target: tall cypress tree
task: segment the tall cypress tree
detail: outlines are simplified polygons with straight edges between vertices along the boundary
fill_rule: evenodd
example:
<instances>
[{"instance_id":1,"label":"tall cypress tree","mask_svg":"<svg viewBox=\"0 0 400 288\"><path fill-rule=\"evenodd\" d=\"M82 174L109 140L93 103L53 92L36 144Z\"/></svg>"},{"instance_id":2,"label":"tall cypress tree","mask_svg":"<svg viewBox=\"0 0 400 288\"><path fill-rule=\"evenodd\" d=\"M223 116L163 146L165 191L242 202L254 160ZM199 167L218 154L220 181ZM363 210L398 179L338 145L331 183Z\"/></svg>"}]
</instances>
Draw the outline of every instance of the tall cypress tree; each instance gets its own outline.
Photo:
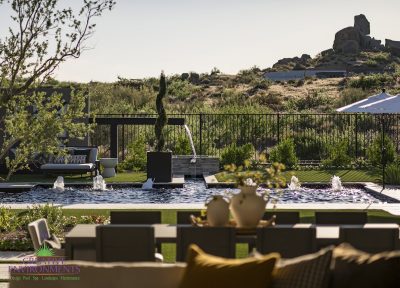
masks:
<instances>
[{"instance_id":1,"label":"tall cypress tree","mask_svg":"<svg viewBox=\"0 0 400 288\"><path fill-rule=\"evenodd\" d=\"M156 151L161 152L164 148L165 143L164 134L164 128L167 123L167 116L163 103L163 99L166 95L167 91L166 82L166 78L164 72L162 71L160 78L160 83L159 92L156 99L156 109L158 114L158 118L156 119L155 128L155 134L157 141L156 147Z\"/></svg>"}]
</instances>

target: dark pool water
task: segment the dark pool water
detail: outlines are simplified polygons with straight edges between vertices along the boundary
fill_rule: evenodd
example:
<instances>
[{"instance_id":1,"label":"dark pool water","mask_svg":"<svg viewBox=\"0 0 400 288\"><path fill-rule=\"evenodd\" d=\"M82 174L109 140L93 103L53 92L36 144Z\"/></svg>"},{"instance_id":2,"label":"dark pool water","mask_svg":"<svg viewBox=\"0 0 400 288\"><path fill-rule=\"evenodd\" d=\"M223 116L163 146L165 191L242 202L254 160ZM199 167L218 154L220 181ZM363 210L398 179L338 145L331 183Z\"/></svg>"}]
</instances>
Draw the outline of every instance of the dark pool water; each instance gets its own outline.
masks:
<instances>
[{"instance_id":1,"label":"dark pool water","mask_svg":"<svg viewBox=\"0 0 400 288\"><path fill-rule=\"evenodd\" d=\"M60 204L112 203L203 203L212 195L228 193L237 193L238 189L206 189L204 182L196 180L188 180L183 188L175 189L162 189L144 190L137 188L114 188L110 186L107 191L97 191L87 188L68 188L63 192L58 192L51 189L37 188L28 192L16 193L6 193L0 192L0 203L43 203L50 202ZM386 199L379 200L374 197L363 189L359 188L344 188L341 192L336 192L329 188L302 188L298 191L291 191L287 189L280 192L272 191L270 195L277 200L277 203L380 203ZM258 190L263 192L263 189Z\"/></svg>"}]
</instances>

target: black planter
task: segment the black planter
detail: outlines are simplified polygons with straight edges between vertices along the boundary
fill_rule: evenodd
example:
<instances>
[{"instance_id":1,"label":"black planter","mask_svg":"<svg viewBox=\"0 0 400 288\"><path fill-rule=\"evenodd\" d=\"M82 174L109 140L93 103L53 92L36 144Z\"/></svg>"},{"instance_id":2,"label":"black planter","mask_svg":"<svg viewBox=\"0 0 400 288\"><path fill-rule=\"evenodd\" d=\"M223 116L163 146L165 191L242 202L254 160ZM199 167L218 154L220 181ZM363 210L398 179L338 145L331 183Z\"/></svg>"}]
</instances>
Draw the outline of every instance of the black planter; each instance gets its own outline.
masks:
<instances>
[{"instance_id":1,"label":"black planter","mask_svg":"<svg viewBox=\"0 0 400 288\"><path fill-rule=\"evenodd\" d=\"M155 179L155 182L159 183L162 182L172 182L172 152L147 152L147 178Z\"/></svg>"}]
</instances>

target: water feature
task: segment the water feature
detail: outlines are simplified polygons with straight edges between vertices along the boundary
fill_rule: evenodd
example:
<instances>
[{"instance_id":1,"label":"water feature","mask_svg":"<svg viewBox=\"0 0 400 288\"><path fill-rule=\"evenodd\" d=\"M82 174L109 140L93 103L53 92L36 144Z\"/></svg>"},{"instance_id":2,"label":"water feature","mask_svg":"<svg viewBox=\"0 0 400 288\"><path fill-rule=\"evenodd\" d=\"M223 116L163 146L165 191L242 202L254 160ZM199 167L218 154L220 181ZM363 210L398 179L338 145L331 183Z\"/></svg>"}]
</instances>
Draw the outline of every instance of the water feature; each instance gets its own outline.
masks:
<instances>
[{"instance_id":1,"label":"water feature","mask_svg":"<svg viewBox=\"0 0 400 288\"><path fill-rule=\"evenodd\" d=\"M289 190L295 191L293 190L299 190L301 188L301 184L299 180L296 176L293 175L291 178L290 184L288 184L288 186Z\"/></svg>"},{"instance_id":2,"label":"water feature","mask_svg":"<svg viewBox=\"0 0 400 288\"><path fill-rule=\"evenodd\" d=\"M153 185L154 183L153 179L149 178L148 178L146 182L143 183L142 188L144 190L149 190L153 189Z\"/></svg>"},{"instance_id":3,"label":"water feature","mask_svg":"<svg viewBox=\"0 0 400 288\"><path fill-rule=\"evenodd\" d=\"M93 178L93 190L98 190L103 191L107 190L105 181L101 175L99 175Z\"/></svg>"},{"instance_id":4,"label":"water feature","mask_svg":"<svg viewBox=\"0 0 400 288\"><path fill-rule=\"evenodd\" d=\"M3 203L44 203L49 202L63 204L88 203L157 203L155 204L169 203L173 204L180 203L205 203L206 199L213 195L226 195L226 191L233 193L238 193L239 189L223 189L219 188L207 189L203 181L190 179L185 182L184 188L168 189L163 189L159 188L148 190L119 185L109 186L107 191L95 190L90 187L77 186L73 188L66 186L64 193L54 193L53 189L47 189L38 187L27 192L17 193L10 193L0 192L0 201ZM390 202L388 198L383 197L377 198L366 191L360 185L344 186L341 191L334 191L329 185L321 186L317 188L309 188L304 186L299 190L293 190L285 189L281 192L275 191L271 191L271 197L277 199L277 203L360 203L364 204ZM258 191L262 192L262 188Z\"/></svg>"},{"instance_id":5,"label":"water feature","mask_svg":"<svg viewBox=\"0 0 400 288\"><path fill-rule=\"evenodd\" d=\"M343 188L341 180L339 176L336 176L334 175L331 180L331 186L333 191L338 192L342 190Z\"/></svg>"},{"instance_id":6,"label":"water feature","mask_svg":"<svg viewBox=\"0 0 400 288\"><path fill-rule=\"evenodd\" d=\"M56 180L53 185L53 190L59 192L63 192L65 190L64 179L62 176L58 176Z\"/></svg>"},{"instance_id":7,"label":"water feature","mask_svg":"<svg viewBox=\"0 0 400 288\"><path fill-rule=\"evenodd\" d=\"M196 163L196 160L197 156L193 140L191 132L189 128L185 123L184 126L183 126L186 131L187 134L189 139L193 155L193 157L190 162L191 163Z\"/></svg>"}]
</instances>

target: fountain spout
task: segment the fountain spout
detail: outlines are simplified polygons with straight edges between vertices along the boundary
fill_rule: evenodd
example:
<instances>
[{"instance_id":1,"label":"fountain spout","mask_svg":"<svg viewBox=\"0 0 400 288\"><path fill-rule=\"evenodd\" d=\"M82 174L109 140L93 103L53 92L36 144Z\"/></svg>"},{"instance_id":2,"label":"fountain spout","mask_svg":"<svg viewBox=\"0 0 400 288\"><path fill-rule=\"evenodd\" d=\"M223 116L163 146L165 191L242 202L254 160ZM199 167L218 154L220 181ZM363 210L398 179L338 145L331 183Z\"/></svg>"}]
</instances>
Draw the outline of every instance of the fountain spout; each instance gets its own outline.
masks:
<instances>
[{"instance_id":1,"label":"fountain spout","mask_svg":"<svg viewBox=\"0 0 400 288\"><path fill-rule=\"evenodd\" d=\"M290 184L288 184L289 191L290 190L297 190L301 188L301 184L299 180L296 176L293 175L291 178Z\"/></svg>"},{"instance_id":2,"label":"fountain spout","mask_svg":"<svg viewBox=\"0 0 400 288\"><path fill-rule=\"evenodd\" d=\"M144 190L149 190L153 189L153 186L154 180L150 178L149 177L145 183L143 183L142 188Z\"/></svg>"},{"instance_id":3,"label":"fountain spout","mask_svg":"<svg viewBox=\"0 0 400 288\"><path fill-rule=\"evenodd\" d=\"M63 192L65 190L64 183L64 178L62 176L58 176L56 180L53 185L53 190L59 192Z\"/></svg>"},{"instance_id":4,"label":"fountain spout","mask_svg":"<svg viewBox=\"0 0 400 288\"><path fill-rule=\"evenodd\" d=\"M339 176L336 176L334 175L331 180L331 186L333 191L338 192L342 190L342 184L341 180Z\"/></svg>"},{"instance_id":5,"label":"fountain spout","mask_svg":"<svg viewBox=\"0 0 400 288\"><path fill-rule=\"evenodd\" d=\"M105 181L101 175L99 175L93 178L93 190L99 190L104 191L108 189L106 189L106 185Z\"/></svg>"},{"instance_id":6,"label":"fountain spout","mask_svg":"<svg viewBox=\"0 0 400 288\"><path fill-rule=\"evenodd\" d=\"M185 123L183 126L186 131L187 134L189 139L193 155L193 157L190 161L190 163L194 164L195 162L196 164L196 160L197 156L193 140L191 132L189 128Z\"/></svg>"}]
</instances>

